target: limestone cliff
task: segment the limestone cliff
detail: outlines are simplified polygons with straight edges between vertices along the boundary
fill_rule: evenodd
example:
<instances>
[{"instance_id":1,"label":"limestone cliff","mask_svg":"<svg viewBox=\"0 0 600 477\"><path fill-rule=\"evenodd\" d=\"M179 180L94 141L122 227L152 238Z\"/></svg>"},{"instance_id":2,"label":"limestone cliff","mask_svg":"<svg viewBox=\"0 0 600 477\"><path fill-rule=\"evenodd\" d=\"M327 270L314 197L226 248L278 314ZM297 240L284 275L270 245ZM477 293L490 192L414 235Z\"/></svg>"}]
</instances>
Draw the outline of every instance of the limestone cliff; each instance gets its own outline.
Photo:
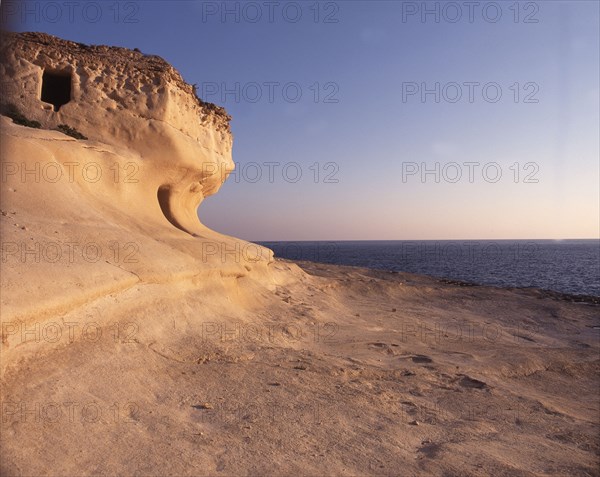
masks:
<instances>
[{"instance_id":1,"label":"limestone cliff","mask_svg":"<svg viewBox=\"0 0 600 477\"><path fill-rule=\"evenodd\" d=\"M83 45L40 33L6 34L2 43L2 175L2 286L12 291L3 295L2 311L6 316L23 318L59 311L137 282L157 282L184 277L203 277L210 273L240 278L252 271L259 277L268 272L273 255L267 249L216 233L199 223L196 210L205 197L216 192L233 168L230 118L223 109L200 100L178 72L162 58L122 48ZM39 279L50 274L57 280Z\"/></svg>"},{"instance_id":2,"label":"limestone cliff","mask_svg":"<svg viewBox=\"0 0 600 477\"><path fill-rule=\"evenodd\" d=\"M199 100L190 85L184 82L179 73L162 58L122 48L102 46L89 46L64 40L41 33L8 34L3 42L1 73L4 87L2 104L16 106L29 120L38 121L45 129L54 129L63 124L75 129L94 141L137 152L145 162L162 171L162 177L147 187L156 191L160 188L164 212L174 224L191 233L196 232L196 209L203 198L216 192L233 166L231 155L232 139L229 128L229 117L223 109ZM58 96L63 105L55 105L49 102ZM61 88L66 88L66 98L61 98Z\"/></svg>"}]
</instances>

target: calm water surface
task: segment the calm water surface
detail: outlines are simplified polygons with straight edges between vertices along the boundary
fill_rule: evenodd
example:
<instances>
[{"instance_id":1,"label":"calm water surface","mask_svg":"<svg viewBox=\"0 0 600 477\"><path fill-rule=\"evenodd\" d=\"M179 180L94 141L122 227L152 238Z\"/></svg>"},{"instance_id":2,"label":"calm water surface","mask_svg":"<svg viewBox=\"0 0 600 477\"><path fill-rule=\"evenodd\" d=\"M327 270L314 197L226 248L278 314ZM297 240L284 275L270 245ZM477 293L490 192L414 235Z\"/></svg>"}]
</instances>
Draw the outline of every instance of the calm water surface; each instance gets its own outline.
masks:
<instances>
[{"instance_id":1,"label":"calm water surface","mask_svg":"<svg viewBox=\"0 0 600 477\"><path fill-rule=\"evenodd\" d=\"M296 260L306 260L333 264L357 266L394 271L402 271L467 281L482 284L510 287L536 287L565 293L600 296L600 240L526 241L501 240L497 241L398 241L282 242L259 242L274 251L276 256Z\"/></svg>"}]
</instances>

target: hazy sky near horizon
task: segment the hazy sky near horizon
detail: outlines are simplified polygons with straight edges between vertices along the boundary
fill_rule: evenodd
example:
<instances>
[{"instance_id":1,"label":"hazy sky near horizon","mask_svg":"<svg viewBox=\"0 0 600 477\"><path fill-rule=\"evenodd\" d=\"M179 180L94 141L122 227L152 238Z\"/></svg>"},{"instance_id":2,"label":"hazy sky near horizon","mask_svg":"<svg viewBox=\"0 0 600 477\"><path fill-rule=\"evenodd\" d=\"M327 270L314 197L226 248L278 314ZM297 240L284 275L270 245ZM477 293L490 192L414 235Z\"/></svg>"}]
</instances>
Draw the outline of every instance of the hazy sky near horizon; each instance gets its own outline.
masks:
<instances>
[{"instance_id":1,"label":"hazy sky near horizon","mask_svg":"<svg viewBox=\"0 0 600 477\"><path fill-rule=\"evenodd\" d=\"M233 118L235 172L216 195L205 200L199 211L202 222L217 231L251 240L320 240L597 238L600 234L599 157L600 104L599 49L600 1L479 2L325 1L272 2L130 1L84 2L21 2L1 0L5 27L17 31L41 31L79 42L139 48L144 53L160 55L176 67L188 83L196 83L202 99L224 106Z\"/></svg>"}]
</instances>

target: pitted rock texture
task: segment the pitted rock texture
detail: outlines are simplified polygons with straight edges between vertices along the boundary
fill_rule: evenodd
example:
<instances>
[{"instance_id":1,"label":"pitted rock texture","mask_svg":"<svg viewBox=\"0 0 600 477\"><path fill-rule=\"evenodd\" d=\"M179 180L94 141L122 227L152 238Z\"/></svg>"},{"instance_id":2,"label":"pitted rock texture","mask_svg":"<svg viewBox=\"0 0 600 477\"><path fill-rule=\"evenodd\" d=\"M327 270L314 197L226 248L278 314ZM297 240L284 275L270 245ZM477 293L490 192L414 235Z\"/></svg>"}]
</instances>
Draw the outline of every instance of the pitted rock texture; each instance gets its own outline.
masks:
<instances>
[{"instance_id":1,"label":"pitted rock texture","mask_svg":"<svg viewBox=\"0 0 600 477\"><path fill-rule=\"evenodd\" d=\"M147 186L156 195L161 190L163 212L175 226L190 233L198 233L196 211L203 198L216 192L234 167L232 157L232 138L229 127L230 118L223 108L202 101L195 95L194 87L186 83L175 69L160 57L118 47L90 46L64 40L42 33L7 33L3 36L0 71L3 86L2 105L15 108L29 120L40 122L43 129L54 129L63 124L75 129L90 140L135 152L157 173ZM44 74L60 76L70 83L70 100L59 108L42 99Z\"/></svg>"}]
</instances>

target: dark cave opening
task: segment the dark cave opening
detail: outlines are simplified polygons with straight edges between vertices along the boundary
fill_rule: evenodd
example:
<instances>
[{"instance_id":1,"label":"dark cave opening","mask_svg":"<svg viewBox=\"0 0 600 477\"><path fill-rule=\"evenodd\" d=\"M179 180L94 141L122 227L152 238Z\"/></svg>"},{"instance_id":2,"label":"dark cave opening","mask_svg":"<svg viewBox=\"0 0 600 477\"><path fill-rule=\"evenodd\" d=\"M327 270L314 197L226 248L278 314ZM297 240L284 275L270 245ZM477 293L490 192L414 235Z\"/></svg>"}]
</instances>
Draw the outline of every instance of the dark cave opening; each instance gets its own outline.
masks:
<instances>
[{"instance_id":1,"label":"dark cave opening","mask_svg":"<svg viewBox=\"0 0 600 477\"><path fill-rule=\"evenodd\" d=\"M58 111L60 107L67 103L71 100L71 75L67 73L52 72L46 70L43 72L42 83L41 100L54 105L54 111Z\"/></svg>"}]
</instances>

